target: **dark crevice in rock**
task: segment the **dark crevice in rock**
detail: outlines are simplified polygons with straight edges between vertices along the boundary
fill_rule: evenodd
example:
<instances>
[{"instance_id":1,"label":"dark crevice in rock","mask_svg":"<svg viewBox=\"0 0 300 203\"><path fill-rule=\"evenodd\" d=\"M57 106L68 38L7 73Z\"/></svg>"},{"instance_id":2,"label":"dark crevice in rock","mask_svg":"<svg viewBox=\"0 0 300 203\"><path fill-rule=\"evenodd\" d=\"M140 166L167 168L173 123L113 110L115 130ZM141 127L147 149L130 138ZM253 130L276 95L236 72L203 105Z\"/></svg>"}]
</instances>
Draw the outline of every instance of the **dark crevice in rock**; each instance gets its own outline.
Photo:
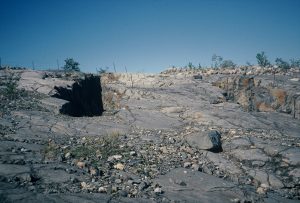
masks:
<instances>
[{"instance_id":1,"label":"dark crevice in rock","mask_svg":"<svg viewBox=\"0 0 300 203\"><path fill-rule=\"evenodd\" d=\"M219 148L214 148L207 150L214 153L218 153L223 152L223 149L221 145Z\"/></svg>"},{"instance_id":2,"label":"dark crevice in rock","mask_svg":"<svg viewBox=\"0 0 300 203\"><path fill-rule=\"evenodd\" d=\"M208 134L209 137L213 145L214 146L210 149L207 150L213 152L215 153L219 153L224 151L223 150L221 140L221 134L217 131L210 131Z\"/></svg>"},{"instance_id":3,"label":"dark crevice in rock","mask_svg":"<svg viewBox=\"0 0 300 203\"><path fill-rule=\"evenodd\" d=\"M52 96L69 101L68 103L64 104L60 110L60 113L66 114L72 116L78 117L85 116L99 116L103 113L102 90L100 80L100 76L86 75L84 79L81 79L76 82L70 87L55 87L55 90L58 92Z\"/></svg>"}]
</instances>

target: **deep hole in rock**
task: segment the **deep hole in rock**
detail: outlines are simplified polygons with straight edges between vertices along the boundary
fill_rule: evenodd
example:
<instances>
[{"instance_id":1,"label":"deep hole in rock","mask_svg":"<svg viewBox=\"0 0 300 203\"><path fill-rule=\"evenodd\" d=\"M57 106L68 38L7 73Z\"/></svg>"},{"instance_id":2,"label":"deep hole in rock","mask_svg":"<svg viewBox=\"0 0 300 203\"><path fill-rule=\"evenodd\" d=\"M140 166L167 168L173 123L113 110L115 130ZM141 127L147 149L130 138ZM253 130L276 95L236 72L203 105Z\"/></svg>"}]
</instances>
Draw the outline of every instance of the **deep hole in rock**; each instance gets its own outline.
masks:
<instances>
[{"instance_id":1,"label":"deep hole in rock","mask_svg":"<svg viewBox=\"0 0 300 203\"><path fill-rule=\"evenodd\" d=\"M223 149L221 145L219 148L214 148L207 150L214 153L218 153L223 152Z\"/></svg>"},{"instance_id":2,"label":"deep hole in rock","mask_svg":"<svg viewBox=\"0 0 300 203\"><path fill-rule=\"evenodd\" d=\"M69 102L63 105L60 110L60 113L66 114L72 116L78 117L85 116L100 116L103 112L102 91L100 79L100 76L86 75L84 79L81 79L76 82L70 87L54 87L57 92L54 96L55 97L69 101Z\"/></svg>"},{"instance_id":3,"label":"deep hole in rock","mask_svg":"<svg viewBox=\"0 0 300 203\"><path fill-rule=\"evenodd\" d=\"M218 131L212 130L214 131L210 131L208 134L213 145L213 147L212 148L207 151L210 151L216 153L224 152L223 151L221 139L221 135Z\"/></svg>"}]
</instances>

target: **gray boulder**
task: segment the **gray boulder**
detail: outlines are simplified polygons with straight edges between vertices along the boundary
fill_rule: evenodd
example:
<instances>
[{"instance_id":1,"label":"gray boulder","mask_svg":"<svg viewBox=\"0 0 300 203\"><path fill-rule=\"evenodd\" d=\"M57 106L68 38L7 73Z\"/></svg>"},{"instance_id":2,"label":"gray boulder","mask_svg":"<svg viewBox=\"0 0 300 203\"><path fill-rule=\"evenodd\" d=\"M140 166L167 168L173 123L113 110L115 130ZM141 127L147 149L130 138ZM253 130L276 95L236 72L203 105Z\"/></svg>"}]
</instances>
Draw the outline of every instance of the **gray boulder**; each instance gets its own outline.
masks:
<instances>
[{"instance_id":1,"label":"gray boulder","mask_svg":"<svg viewBox=\"0 0 300 203\"><path fill-rule=\"evenodd\" d=\"M214 131L206 131L199 133L190 135L185 138L188 144L193 147L204 150L209 150L215 152L221 152L222 150L221 135L218 131L212 130Z\"/></svg>"}]
</instances>

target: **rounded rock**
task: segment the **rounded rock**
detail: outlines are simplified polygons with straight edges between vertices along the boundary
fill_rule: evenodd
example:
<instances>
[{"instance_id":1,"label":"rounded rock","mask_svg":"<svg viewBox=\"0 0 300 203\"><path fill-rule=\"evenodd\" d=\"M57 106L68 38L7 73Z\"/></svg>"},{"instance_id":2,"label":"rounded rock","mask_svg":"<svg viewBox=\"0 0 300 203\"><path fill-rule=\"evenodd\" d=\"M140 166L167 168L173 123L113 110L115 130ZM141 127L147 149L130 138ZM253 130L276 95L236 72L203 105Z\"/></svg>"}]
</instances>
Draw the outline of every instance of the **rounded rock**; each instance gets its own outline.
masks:
<instances>
[{"instance_id":1,"label":"rounded rock","mask_svg":"<svg viewBox=\"0 0 300 203\"><path fill-rule=\"evenodd\" d=\"M154 193L157 194L161 194L162 193L162 189L160 187L156 187L154 190Z\"/></svg>"},{"instance_id":2,"label":"rounded rock","mask_svg":"<svg viewBox=\"0 0 300 203\"><path fill-rule=\"evenodd\" d=\"M185 162L183 165L184 168L189 168L192 164L189 162Z\"/></svg>"},{"instance_id":3,"label":"rounded rock","mask_svg":"<svg viewBox=\"0 0 300 203\"><path fill-rule=\"evenodd\" d=\"M106 193L107 191L108 190L104 187L99 187L98 191L101 193Z\"/></svg>"}]
</instances>

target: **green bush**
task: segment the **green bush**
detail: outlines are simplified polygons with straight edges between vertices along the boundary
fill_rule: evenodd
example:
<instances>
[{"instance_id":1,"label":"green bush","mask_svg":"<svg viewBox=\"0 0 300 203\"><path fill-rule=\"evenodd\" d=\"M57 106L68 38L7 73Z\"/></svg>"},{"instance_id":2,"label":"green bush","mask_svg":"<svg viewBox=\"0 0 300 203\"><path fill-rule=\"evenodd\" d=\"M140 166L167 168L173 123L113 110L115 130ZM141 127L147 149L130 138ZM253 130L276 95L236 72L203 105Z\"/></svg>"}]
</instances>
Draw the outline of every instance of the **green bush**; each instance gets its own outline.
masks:
<instances>
[{"instance_id":1,"label":"green bush","mask_svg":"<svg viewBox=\"0 0 300 203\"><path fill-rule=\"evenodd\" d=\"M280 58L276 58L275 62L278 67L278 68L283 69L285 70L290 69L290 64L289 63L285 61Z\"/></svg>"},{"instance_id":2,"label":"green bush","mask_svg":"<svg viewBox=\"0 0 300 203\"><path fill-rule=\"evenodd\" d=\"M261 53L257 53L256 57L257 59L258 65L262 67L266 67L271 65L265 54L266 53L262 51Z\"/></svg>"},{"instance_id":3,"label":"green bush","mask_svg":"<svg viewBox=\"0 0 300 203\"><path fill-rule=\"evenodd\" d=\"M7 84L5 93L8 98L11 99L15 99L17 96L17 84L15 82L11 82Z\"/></svg>"},{"instance_id":4,"label":"green bush","mask_svg":"<svg viewBox=\"0 0 300 203\"><path fill-rule=\"evenodd\" d=\"M4 92L4 96L10 100L16 99L18 97L18 93L19 93L17 89L18 84L17 83L18 79L19 81L19 77L14 74L11 74L7 75L5 79L5 83L4 83L6 87Z\"/></svg>"},{"instance_id":5,"label":"green bush","mask_svg":"<svg viewBox=\"0 0 300 203\"><path fill-rule=\"evenodd\" d=\"M217 56L215 53L212 57L212 67L215 68L219 68L223 60L224 59L220 56Z\"/></svg>"},{"instance_id":6,"label":"green bush","mask_svg":"<svg viewBox=\"0 0 300 203\"><path fill-rule=\"evenodd\" d=\"M290 67L293 68L300 68L300 59L291 59L290 62Z\"/></svg>"},{"instance_id":7,"label":"green bush","mask_svg":"<svg viewBox=\"0 0 300 203\"><path fill-rule=\"evenodd\" d=\"M96 70L98 74L102 74L107 73L107 72L109 68L107 67L105 68L99 68L101 69L96 68Z\"/></svg>"},{"instance_id":8,"label":"green bush","mask_svg":"<svg viewBox=\"0 0 300 203\"><path fill-rule=\"evenodd\" d=\"M73 60L75 59L72 58L67 58L66 60L65 58L65 63L64 67L63 67L65 71L76 71L80 72L79 63Z\"/></svg>"},{"instance_id":9,"label":"green bush","mask_svg":"<svg viewBox=\"0 0 300 203\"><path fill-rule=\"evenodd\" d=\"M195 66L191 63L193 62L189 62L188 64L188 68L191 69L195 68L193 67Z\"/></svg>"},{"instance_id":10,"label":"green bush","mask_svg":"<svg viewBox=\"0 0 300 203\"><path fill-rule=\"evenodd\" d=\"M220 65L221 68L233 68L237 65L231 60L224 60Z\"/></svg>"}]
</instances>

